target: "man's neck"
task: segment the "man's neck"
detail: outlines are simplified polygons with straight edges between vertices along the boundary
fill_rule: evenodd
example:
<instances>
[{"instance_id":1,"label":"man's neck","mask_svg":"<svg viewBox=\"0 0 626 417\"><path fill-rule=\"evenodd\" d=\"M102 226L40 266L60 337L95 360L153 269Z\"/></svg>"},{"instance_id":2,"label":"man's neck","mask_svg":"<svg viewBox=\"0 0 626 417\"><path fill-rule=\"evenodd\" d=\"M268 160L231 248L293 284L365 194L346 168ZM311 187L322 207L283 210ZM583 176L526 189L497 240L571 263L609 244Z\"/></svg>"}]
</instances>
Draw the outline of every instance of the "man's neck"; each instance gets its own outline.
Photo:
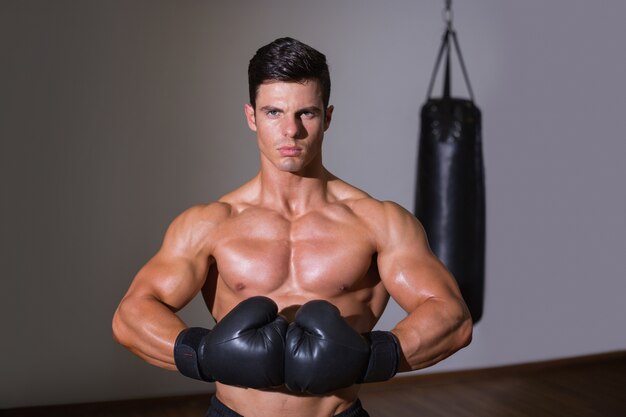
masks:
<instances>
[{"instance_id":1,"label":"man's neck","mask_svg":"<svg viewBox=\"0 0 626 417\"><path fill-rule=\"evenodd\" d=\"M263 205L274 209L290 217L297 217L315 208L325 204L328 200L327 186L329 181L335 178L321 164L315 170L309 169L305 174L280 171L273 167L262 168L258 176L260 196Z\"/></svg>"}]
</instances>

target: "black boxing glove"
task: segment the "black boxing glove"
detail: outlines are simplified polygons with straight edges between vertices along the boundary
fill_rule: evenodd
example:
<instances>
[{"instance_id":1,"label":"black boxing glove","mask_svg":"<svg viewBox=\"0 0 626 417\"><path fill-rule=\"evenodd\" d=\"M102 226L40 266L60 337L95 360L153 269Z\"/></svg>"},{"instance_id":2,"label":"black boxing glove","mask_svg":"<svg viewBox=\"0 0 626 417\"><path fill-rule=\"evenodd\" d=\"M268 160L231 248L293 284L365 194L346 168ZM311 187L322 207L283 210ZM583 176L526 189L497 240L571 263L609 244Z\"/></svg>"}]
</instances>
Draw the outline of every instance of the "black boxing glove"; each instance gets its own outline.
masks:
<instances>
[{"instance_id":1,"label":"black boxing glove","mask_svg":"<svg viewBox=\"0 0 626 417\"><path fill-rule=\"evenodd\" d=\"M181 373L189 377L206 381L218 381L226 384L260 389L282 385L284 381L284 348L285 336L288 324L286 320L278 315L277 305L268 297L256 296L243 301L233 309L211 330L194 327L183 330L176 339L174 350L175 363Z\"/></svg>"},{"instance_id":2,"label":"black boxing glove","mask_svg":"<svg viewBox=\"0 0 626 417\"><path fill-rule=\"evenodd\" d=\"M395 375L399 366L400 347L396 337L390 332L375 331L362 336L353 329L341 316L337 307L323 300L317 300L306 303L296 313L295 321L289 325L286 338L285 359L285 385L292 391L320 395L358 383L382 381L389 379Z\"/></svg>"}]
</instances>

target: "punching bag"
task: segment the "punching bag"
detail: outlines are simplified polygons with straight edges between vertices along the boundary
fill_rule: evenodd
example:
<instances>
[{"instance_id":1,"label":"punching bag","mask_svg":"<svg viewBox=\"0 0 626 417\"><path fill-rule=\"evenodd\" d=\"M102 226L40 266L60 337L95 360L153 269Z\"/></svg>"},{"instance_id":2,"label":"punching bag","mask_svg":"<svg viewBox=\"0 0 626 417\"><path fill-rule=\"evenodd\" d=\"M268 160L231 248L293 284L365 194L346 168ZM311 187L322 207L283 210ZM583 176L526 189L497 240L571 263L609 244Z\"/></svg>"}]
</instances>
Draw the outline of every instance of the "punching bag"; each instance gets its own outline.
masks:
<instances>
[{"instance_id":1,"label":"punching bag","mask_svg":"<svg viewBox=\"0 0 626 417\"><path fill-rule=\"evenodd\" d=\"M480 320L483 311L485 247L485 192L481 134L481 112L474 102L473 95L455 33L449 26L444 35L431 79L426 102L421 109L421 124L418 155L415 212L416 216L424 226L431 249L444 264L456 279L474 321ZM456 51L470 96L470 100L451 97L450 61L453 44ZM446 57L442 98L431 98L433 85L444 53Z\"/></svg>"}]
</instances>

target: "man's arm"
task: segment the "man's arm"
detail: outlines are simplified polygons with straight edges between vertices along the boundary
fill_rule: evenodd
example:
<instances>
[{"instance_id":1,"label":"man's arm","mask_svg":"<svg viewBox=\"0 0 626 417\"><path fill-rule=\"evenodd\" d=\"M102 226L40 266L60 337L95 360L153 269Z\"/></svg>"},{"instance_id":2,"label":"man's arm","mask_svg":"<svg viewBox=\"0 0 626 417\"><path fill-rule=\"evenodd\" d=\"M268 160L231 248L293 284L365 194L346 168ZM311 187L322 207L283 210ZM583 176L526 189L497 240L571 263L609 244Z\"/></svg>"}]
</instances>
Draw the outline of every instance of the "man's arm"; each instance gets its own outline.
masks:
<instances>
[{"instance_id":1,"label":"man's arm","mask_svg":"<svg viewBox=\"0 0 626 417\"><path fill-rule=\"evenodd\" d=\"M112 326L114 338L120 343L149 363L168 369L176 370L172 349L177 336L187 326L175 313L191 301L204 284L210 263L210 249L207 244L210 240L210 234L217 222L227 215L228 209L223 205L216 204L205 207L194 207L186 211L173 221L166 234L162 246L158 252L138 273L114 314Z\"/></svg>"},{"instance_id":2,"label":"man's arm","mask_svg":"<svg viewBox=\"0 0 626 417\"><path fill-rule=\"evenodd\" d=\"M470 343L472 332L472 322L469 312L454 278L430 250L424 230L415 217L399 206L393 203L385 202L382 206L384 220L376 229L376 239L378 243L378 266L381 278L387 290L397 303L407 312L408 316L398 323L391 331L398 338L404 356L399 371L408 371L428 367L444 359Z\"/></svg>"}]
</instances>

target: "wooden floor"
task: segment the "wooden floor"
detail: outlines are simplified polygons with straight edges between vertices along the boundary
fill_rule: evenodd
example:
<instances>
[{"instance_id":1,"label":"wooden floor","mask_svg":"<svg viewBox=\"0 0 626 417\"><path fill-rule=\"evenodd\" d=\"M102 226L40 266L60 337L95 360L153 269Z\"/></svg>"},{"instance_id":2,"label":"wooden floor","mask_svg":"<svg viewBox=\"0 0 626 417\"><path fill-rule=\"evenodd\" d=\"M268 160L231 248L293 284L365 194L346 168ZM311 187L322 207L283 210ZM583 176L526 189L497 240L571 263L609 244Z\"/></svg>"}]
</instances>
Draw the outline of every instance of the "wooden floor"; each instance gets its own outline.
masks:
<instances>
[{"instance_id":1,"label":"wooden floor","mask_svg":"<svg viewBox=\"0 0 626 417\"><path fill-rule=\"evenodd\" d=\"M398 378L385 383L364 385L361 391L362 402L372 417L404 416L409 417L548 417L553 416L576 417L626 417L626 351L609 354L541 363L482 370ZM203 417L208 406L208 399L205 395L159 399L112 402L103 403L0 410L0 415L10 417L163 417Z\"/></svg>"},{"instance_id":2,"label":"wooden floor","mask_svg":"<svg viewBox=\"0 0 626 417\"><path fill-rule=\"evenodd\" d=\"M478 371L418 377L407 383L395 380L387 385L363 389L363 403L373 417L401 416L440 417L520 417L524 416L609 417L626 417L626 352L610 355Z\"/></svg>"}]
</instances>

